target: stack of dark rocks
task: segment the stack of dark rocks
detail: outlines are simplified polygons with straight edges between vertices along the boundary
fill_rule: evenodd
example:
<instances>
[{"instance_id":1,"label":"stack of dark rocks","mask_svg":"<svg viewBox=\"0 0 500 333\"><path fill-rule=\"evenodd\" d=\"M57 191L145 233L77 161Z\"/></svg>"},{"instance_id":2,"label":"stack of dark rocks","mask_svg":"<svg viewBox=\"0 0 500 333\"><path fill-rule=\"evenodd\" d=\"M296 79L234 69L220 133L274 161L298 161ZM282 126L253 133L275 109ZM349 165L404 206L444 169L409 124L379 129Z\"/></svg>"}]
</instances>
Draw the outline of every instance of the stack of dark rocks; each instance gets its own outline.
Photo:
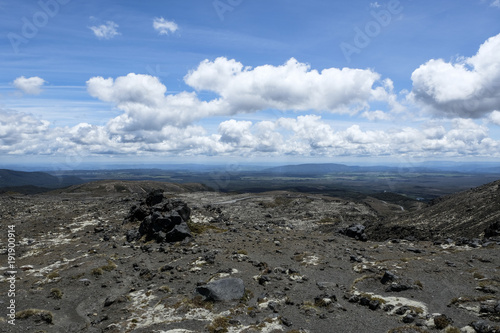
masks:
<instances>
[{"instance_id":1,"label":"stack of dark rocks","mask_svg":"<svg viewBox=\"0 0 500 333\"><path fill-rule=\"evenodd\" d=\"M367 236L365 232L365 226L361 224L353 224L348 227L340 230L339 229L339 233L340 233L354 239L365 242L368 240Z\"/></svg>"},{"instance_id":2,"label":"stack of dark rocks","mask_svg":"<svg viewBox=\"0 0 500 333\"><path fill-rule=\"evenodd\" d=\"M163 190L154 190L148 194L146 198L138 205L132 206L128 215L125 219L124 223L135 222L141 222L138 229L129 230L126 235L129 242L135 241L145 237L146 241L154 240L159 243L169 243L189 240L192 236L191 232L187 223L189 221L191 210L183 200L165 198Z\"/></svg>"}]
</instances>

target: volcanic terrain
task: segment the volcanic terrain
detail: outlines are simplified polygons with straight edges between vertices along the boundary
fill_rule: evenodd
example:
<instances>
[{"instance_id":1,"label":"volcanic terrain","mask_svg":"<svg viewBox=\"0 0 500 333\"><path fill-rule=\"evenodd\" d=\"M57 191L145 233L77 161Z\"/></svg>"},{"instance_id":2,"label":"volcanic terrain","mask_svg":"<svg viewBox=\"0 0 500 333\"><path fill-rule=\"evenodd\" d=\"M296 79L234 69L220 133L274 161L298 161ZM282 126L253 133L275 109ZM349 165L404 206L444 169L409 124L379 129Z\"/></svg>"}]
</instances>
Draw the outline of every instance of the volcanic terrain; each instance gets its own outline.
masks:
<instances>
[{"instance_id":1,"label":"volcanic terrain","mask_svg":"<svg viewBox=\"0 0 500 333\"><path fill-rule=\"evenodd\" d=\"M101 181L35 195L0 194L0 218L3 232L0 236L2 293L0 319L0 332L144 332L167 333L216 332L375 332L453 332L487 333L500 332L499 183L491 183L480 188L441 199L428 207L417 206L409 213L401 206L372 197L358 202L326 196L282 191L246 194L214 192L199 184L173 184L154 182ZM15 275L8 263L8 225L15 228ZM15 319L8 317L8 291L15 276Z\"/></svg>"}]
</instances>

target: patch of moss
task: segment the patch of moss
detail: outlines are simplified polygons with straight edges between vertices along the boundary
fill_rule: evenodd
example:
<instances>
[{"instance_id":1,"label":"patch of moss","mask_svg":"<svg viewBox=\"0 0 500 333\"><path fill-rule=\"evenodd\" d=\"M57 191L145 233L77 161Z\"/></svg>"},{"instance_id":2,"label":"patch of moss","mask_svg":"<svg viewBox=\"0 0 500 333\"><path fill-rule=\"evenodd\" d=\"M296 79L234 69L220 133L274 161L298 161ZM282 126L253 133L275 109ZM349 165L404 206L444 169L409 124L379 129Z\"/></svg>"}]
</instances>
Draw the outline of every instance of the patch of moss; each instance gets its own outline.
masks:
<instances>
[{"instance_id":1,"label":"patch of moss","mask_svg":"<svg viewBox=\"0 0 500 333\"><path fill-rule=\"evenodd\" d=\"M389 330L387 333L430 333L430 332L422 328L415 326L402 326L404 327L400 327Z\"/></svg>"},{"instance_id":2,"label":"patch of moss","mask_svg":"<svg viewBox=\"0 0 500 333\"><path fill-rule=\"evenodd\" d=\"M378 275L374 274L370 274L368 275L364 275L360 277L355 279L352 284L351 286L351 290L355 289L355 286L359 283L365 280L370 279L376 279L376 280L380 278Z\"/></svg>"},{"instance_id":3,"label":"patch of moss","mask_svg":"<svg viewBox=\"0 0 500 333\"><path fill-rule=\"evenodd\" d=\"M413 312L417 314L422 315L424 312L423 308L419 307L412 306L408 306L409 309Z\"/></svg>"},{"instance_id":4,"label":"patch of moss","mask_svg":"<svg viewBox=\"0 0 500 333\"><path fill-rule=\"evenodd\" d=\"M382 305L387 303L387 301L379 297L374 297L373 295L365 293L360 294L360 296L366 298L371 301L377 301Z\"/></svg>"},{"instance_id":5,"label":"patch of moss","mask_svg":"<svg viewBox=\"0 0 500 333\"><path fill-rule=\"evenodd\" d=\"M208 332L213 333L224 333L228 332L228 329L230 325L228 317L216 317L212 322L211 324L207 326L207 328Z\"/></svg>"},{"instance_id":6,"label":"patch of moss","mask_svg":"<svg viewBox=\"0 0 500 333\"><path fill-rule=\"evenodd\" d=\"M103 275L103 271L102 268L98 267L99 268L95 268L91 270L91 275L95 276L93 277L98 277L102 275Z\"/></svg>"},{"instance_id":7,"label":"patch of moss","mask_svg":"<svg viewBox=\"0 0 500 333\"><path fill-rule=\"evenodd\" d=\"M425 288L424 287L421 281L420 280L416 280L414 283L414 285L415 285L421 289Z\"/></svg>"},{"instance_id":8,"label":"patch of moss","mask_svg":"<svg viewBox=\"0 0 500 333\"><path fill-rule=\"evenodd\" d=\"M160 286L158 290L163 292L165 293L169 293L171 292L171 288L167 287L169 286L163 285L161 286Z\"/></svg>"},{"instance_id":9,"label":"patch of moss","mask_svg":"<svg viewBox=\"0 0 500 333\"><path fill-rule=\"evenodd\" d=\"M50 291L50 293L49 297L56 299L61 299L63 295L63 293L60 289L56 288L52 288Z\"/></svg>"},{"instance_id":10,"label":"patch of moss","mask_svg":"<svg viewBox=\"0 0 500 333\"><path fill-rule=\"evenodd\" d=\"M448 327L447 329L446 327L445 333L461 333L461 330L459 328L453 327Z\"/></svg>"},{"instance_id":11,"label":"patch of moss","mask_svg":"<svg viewBox=\"0 0 500 333\"><path fill-rule=\"evenodd\" d=\"M54 279L60 277L60 276L59 272L55 271L52 272L47 275L48 280L49 279Z\"/></svg>"},{"instance_id":12,"label":"patch of moss","mask_svg":"<svg viewBox=\"0 0 500 333\"><path fill-rule=\"evenodd\" d=\"M498 281L492 280L486 280L479 282L478 286L484 288L484 287L495 286L500 286L500 283Z\"/></svg>"},{"instance_id":13,"label":"patch of moss","mask_svg":"<svg viewBox=\"0 0 500 333\"><path fill-rule=\"evenodd\" d=\"M318 313L320 312L319 308L314 302L310 301L304 301L302 304L301 309L306 311L310 310L314 310L317 314Z\"/></svg>"},{"instance_id":14,"label":"patch of moss","mask_svg":"<svg viewBox=\"0 0 500 333\"><path fill-rule=\"evenodd\" d=\"M445 315L442 315L434 317L434 324L436 328L437 329L441 330L445 328L451 324L451 320L446 316Z\"/></svg>"},{"instance_id":15,"label":"patch of moss","mask_svg":"<svg viewBox=\"0 0 500 333\"><path fill-rule=\"evenodd\" d=\"M314 305L317 307L322 308L327 307L332 304L332 300L325 298L320 298L316 300L315 301Z\"/></svg>"},{"instance_id":16,"label":"patch of moss","mask_svg":"<svg viewBox=\"0 0 500 333\"><path fill-rule=\"evenodd\" d=\"M247 304L254 296L253 292L250 290L245 288L244 293L241 299L240 300L241 303Z\"/></svg>"},{"instance_id":17,"label":"patch of moss","mask_svg":"<svg viewBox=\"0 0 500 333\"><path fill-rule=\"evenodd\" d=\"M195 223L190 220L186 222L190 230L193 234L198 235L202 234L211 230L217 233L221 233L229 231L226 229L219 228L217 227L209 224L201 223Z\"/></svg>"},{"instance_id":18,"label":"patch of moss","mask_svg":"<svg viewBox=\"0 0 500 333\"><path fill-rule=\"evenodd\" d=\"M457 297L453 298L449 304L450 305L461 304L473 302L480 302L497 299L494 296L490 295L483 295L485 296L471 297L466 297L468 296L462 297Z\"/></svg>"},{"instance_id":19,"label":"patch of moss","mask_svg":"<svg viewBox=\"0 0 500 333\"><path fill-rule=\"evenodd\" d=\"M47 323L48 324L52 324L53 322L53 316L52 312L46 310L34 309L27 309L17 312L16 311L15 318L18 319L27 319L33 317L35 318L35 321L42 321Z\"/></svg>"},{"instance_id":20,"label":"patch of moss","mask_svg":"<svg viewBox=\"0 0 500 333\"><path fill-rule=\"evenodd\" d=\"M93 277L98 277L104 274L104 271L110 272L117 268L117 266L112 260L108 260L106 265L101 266L93 269L91 271L91 275L95 276Z\"/></svg>"},{"instance_id":21,"label":"patch of moss","mask_svg":"<svg viewBox=\"0 0 500 333\"><path fill-rule=\"evenodd\" d=\"M339 222L339 220L337 217L336 219L329 217L324 217L319 220L319 223L323 224L327 224L332 223Z\"/></svg>"},{"instance_id":22,"label":"patch of moss","mask_svg":"<svg viewBox=\"0 0 500 333\"><path fill-rule=\"evenodd\" d=\"M107 263L107 265L104 265L100 267L101 269L108 272L112 271L117 268L117 266L112 260L108 260Z\"/></svg>"},{"instance_id":23,"label":"patch of moss","mask_svg":"<svg viewBox=\"0 0 500 333\"><path fill-rule=\"evenodd\" d=\"M211 310L213 307L214 303L210 301L206 300L202 297L202 296L198 295L191 299L187 298L185 298L178 302L173 305L174 309L186 308L184 309L190 310L196 308L203 308L207 310Z\"/></svg>"}]
</instances>

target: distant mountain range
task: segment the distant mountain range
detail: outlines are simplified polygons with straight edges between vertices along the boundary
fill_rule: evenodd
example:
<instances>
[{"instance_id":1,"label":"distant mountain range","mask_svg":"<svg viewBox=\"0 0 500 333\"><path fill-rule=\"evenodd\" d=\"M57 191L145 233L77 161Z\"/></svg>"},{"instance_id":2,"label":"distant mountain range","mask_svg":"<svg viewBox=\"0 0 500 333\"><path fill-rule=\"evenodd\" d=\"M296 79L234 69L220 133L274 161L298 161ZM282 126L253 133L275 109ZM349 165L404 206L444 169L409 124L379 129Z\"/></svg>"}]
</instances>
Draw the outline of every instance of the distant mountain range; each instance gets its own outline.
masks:
<instances>
[{"instance_id":1,"label":"distant mountain range","mask_svg":"<svg viewBox=\"0 0 500 333\"><path fill-rule=\"evenodd\" d=\"M342 164L328 163L322 164L310 164L288 165L281 166L264 169L262 172L289 175L321 175L334 173L351 172L434 172L439 170L428 167L424 166L407 167L405 166L398 167L394 166L351 166Z\"/></svg>"},{"instance_id":2,"label":"distant mountain range","mask_svg":"<svg viewBox=\"0 0 500 333\"><path fill-rule=\"evenodd\" d=\"M45 189L52 189L65 187L84 183L84 180L75 176L59 176L57 177L44 172L28 172L0 169L0 188L3 193L10 190L14 191L19 190L24 193L34 193L42 191Z\"/></svg>"},{"instance_id":3,"label":"distant mountain range","mask_svg":"<svg viewBox=\"0 0 500 333\"><path fill-rule=\"evenodd\" d=\"M244 165L231 168L223 165L183 164L173 164L151 169L140 168L132 169L100 169L35 172L17 171L6 169L0 169L0 192L14 191L21 193L37 193L56 188L62 188L92 181L113 179L130 180L153 180L182 183L189 182L205 183L209 185L221 177L233 180L244 179L248 176L257 179L261 177L291 177L320 179L322 176L346 173L390 173L399 175L410 174L439 174L443 173L460 175L469 174L479 175L478 177L494 178L500 175L500 165L495 163L469 162L465 163L451 162L430 162L416 164L362 166L333 163L314 163L268 167L255 165ZM472 185L476 186L485 183L475 181ZM249 190L244 185L243 190Z\"/></svg>"}]
</instances>

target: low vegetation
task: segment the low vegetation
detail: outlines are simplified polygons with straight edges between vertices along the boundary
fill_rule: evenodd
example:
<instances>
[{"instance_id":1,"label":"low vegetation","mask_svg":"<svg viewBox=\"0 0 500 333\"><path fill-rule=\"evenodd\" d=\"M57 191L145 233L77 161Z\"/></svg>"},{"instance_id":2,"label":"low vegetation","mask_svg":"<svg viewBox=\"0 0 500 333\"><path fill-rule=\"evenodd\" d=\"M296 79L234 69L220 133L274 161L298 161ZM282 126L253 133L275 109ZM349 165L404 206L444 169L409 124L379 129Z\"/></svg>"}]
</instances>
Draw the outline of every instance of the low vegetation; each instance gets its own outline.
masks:
<instances>
[{"instance_id":1,"label":"low vegetation","mask_svg":"<svg viewBox=\"0 0 500 333\"><path fill-rule=\"evenodd\" d=\"M15 318L18 319L24 319L33 318L38 322L44 322L48 324L52 324L53 322L53 316L52 312L46 310L34 309L27 309L18 312L15 314Z\"/></svg>"}]
</instances>

